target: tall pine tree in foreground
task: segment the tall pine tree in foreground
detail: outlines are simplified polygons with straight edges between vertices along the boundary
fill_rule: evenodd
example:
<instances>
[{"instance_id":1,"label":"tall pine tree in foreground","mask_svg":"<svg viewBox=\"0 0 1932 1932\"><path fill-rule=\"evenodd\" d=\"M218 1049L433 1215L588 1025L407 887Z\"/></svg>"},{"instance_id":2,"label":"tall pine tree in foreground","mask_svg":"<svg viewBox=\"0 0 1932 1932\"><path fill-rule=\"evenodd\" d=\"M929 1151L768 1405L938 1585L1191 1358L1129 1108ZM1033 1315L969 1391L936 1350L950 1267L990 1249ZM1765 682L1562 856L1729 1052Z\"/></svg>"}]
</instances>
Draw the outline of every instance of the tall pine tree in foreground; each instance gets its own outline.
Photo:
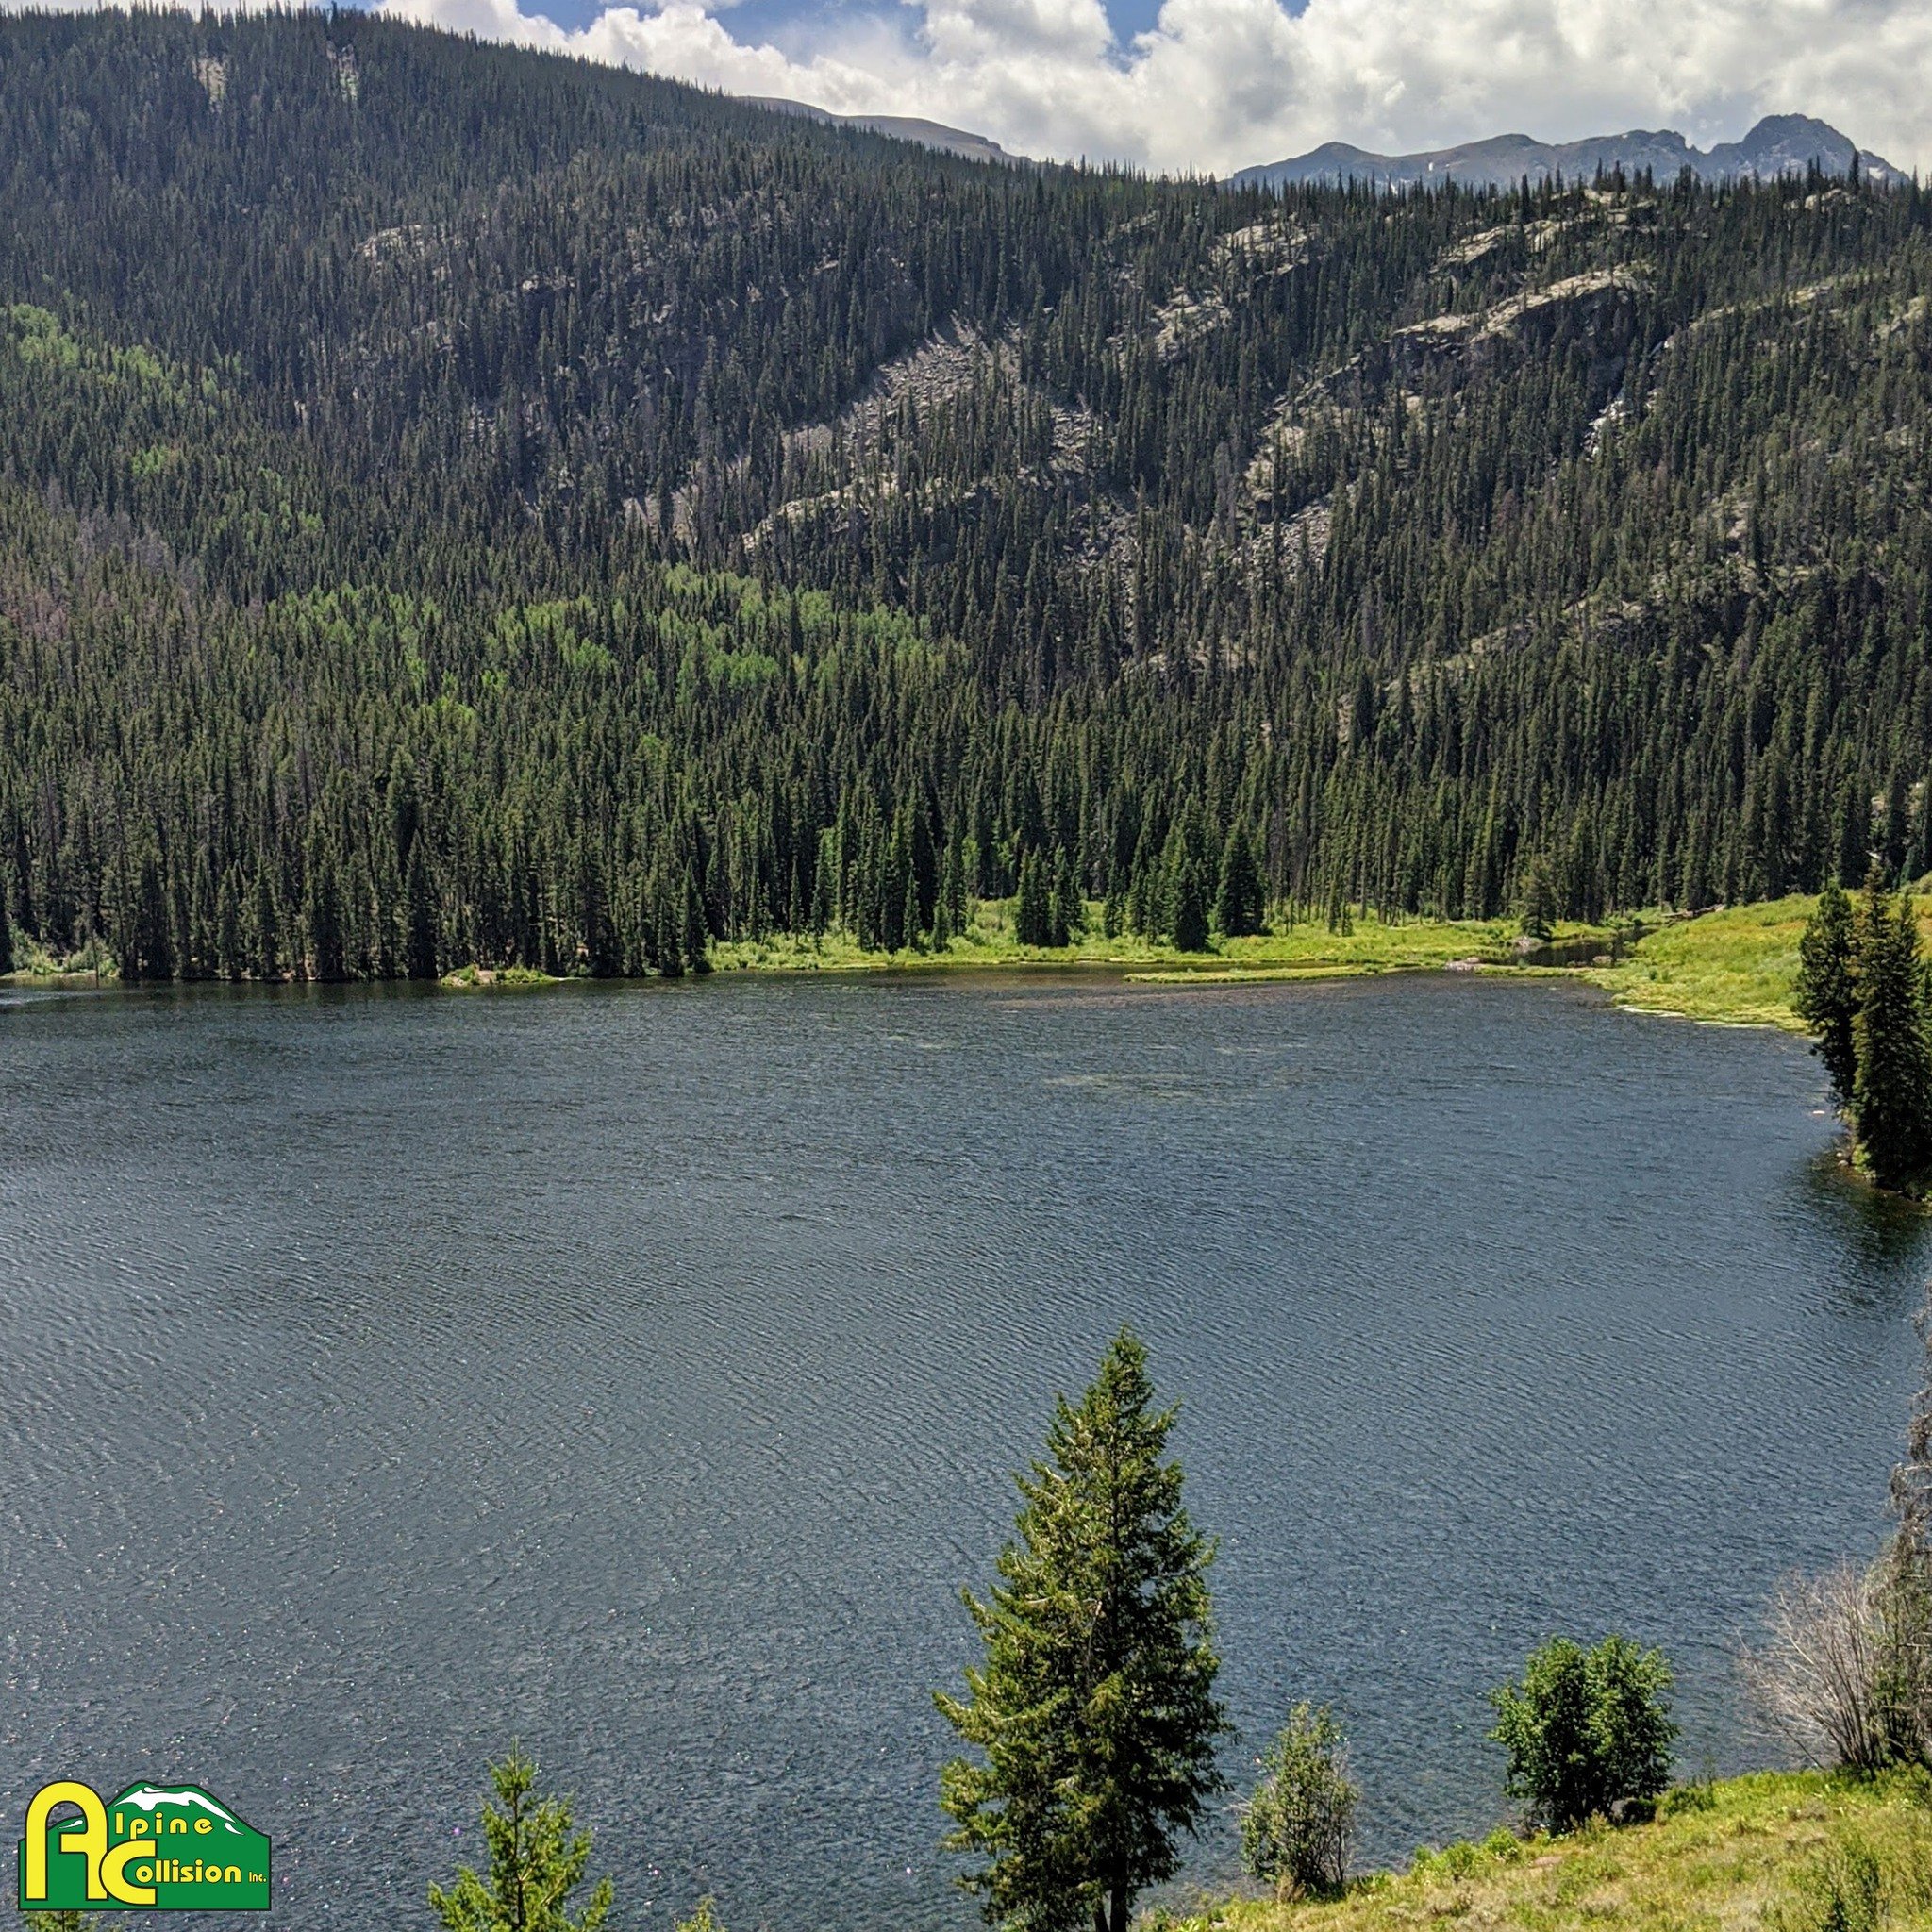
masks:
<instances>
[{"instance_id":1,"label":"tall pine tree in foreground","mask_svg":"<svg viewBox=\"0 0 1932 1932\"><path fill-rule=\"evenodd\" d=\"M1855 1089L1856 1058L1853 1031L1858 1002L1856 975L1857 932L1852 902L1835 878L1826 884L1800 941L1800 965L1792 1004L1813 1035L1815 1050L1827 1072L1836 1104L1841 1112L1850 1108Z\"/></svg>"},{"instance_id":2,"label":"tall pine tree in foreground","mask_svg":"<svg viewBox=\"0 0 1932 1932\"><path fill-rule=\"evenodd\" d=\"M575 1829L568 1802L536 1794L537 1765L514 1744L508 1757L489 1769L496 1803L484 1805L482 1826L489 1857L485 1873L462 1866L451 1887L430 1886L428 1904L448 1932L599 1932L608 1916L614 1891L608 1876L596 1881L586 1900L573 1909L571 1899L585 1879L591 1850L591 1834Z\"/></svg>"},{"instance_id":3,"label":"tall pine tree in foreground","mask_svg":"<svg viewBox=\"0 0 1932 1932\"><path fill-rule=\"evenodd\" d=\"M1891 1190L1918 1190L1932 1173L1932 1041L1928 1041L1926 974L1909 898L1885 893L1874 877L1865 893L1858 959L1858 1004L1852 1029L1856 1061L1852 1118L1861 1159L1875 1181Z\"/></svg>"},{"instance_id":4,"label":"tall pine tree in foreground","mask_svg":"<svg viewBox=\"0 0 1932 1932\"><path fill-rule=\"evenodd\" d=\"M1217 1669L1207 1574L1214 1552L1182 1507L1182 1469L1164 1454L1174 1410L1156 1410L1144 1346L1124 1327L1108 1349L1095 1383L1075 1406L1061 1397L1047 1440L1047 1457L1017 1479L1024 1502L989 1600L964 1596L987 1651L983 1666L968 1670L965 1697L937 1693L937 1706L978 1756L953 1759L941 1773L941 1806L956 1823L946 1846L984 1860L962 1883L980 1894L987 1922L1018 1932L1126 1932L1138 1894L1177 1870L1179 1837L1196 1829L1205 1800L1220 1787L1213 1749L1227 1722L1212 1691Z\"/></svg>"}]
</instances>

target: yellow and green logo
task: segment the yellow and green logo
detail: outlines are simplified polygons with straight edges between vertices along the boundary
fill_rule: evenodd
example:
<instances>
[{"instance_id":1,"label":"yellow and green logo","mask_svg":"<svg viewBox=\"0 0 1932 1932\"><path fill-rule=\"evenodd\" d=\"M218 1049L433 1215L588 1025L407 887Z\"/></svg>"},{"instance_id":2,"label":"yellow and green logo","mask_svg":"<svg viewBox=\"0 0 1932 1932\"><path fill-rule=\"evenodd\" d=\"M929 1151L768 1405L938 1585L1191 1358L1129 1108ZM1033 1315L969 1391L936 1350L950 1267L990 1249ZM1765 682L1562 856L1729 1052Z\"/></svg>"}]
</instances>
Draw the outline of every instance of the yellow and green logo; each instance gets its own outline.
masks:
<instances>
[{"instance_id":1,"label":"yellow and green logo","mask_svg":"<svg viewBox=\"0 0 1932 1932\"><path fill-rule=\"evenodd\" d=\"M32 1798L18 1852L19 1907L23 1911L103 1909L132 1907L159 1910L264 1910L270 1907L270 1840L208 1792L194 1786L131 1785L108 1804L83 1783L70 1780L48 1783Z\"/></svg>"}]
</instances>

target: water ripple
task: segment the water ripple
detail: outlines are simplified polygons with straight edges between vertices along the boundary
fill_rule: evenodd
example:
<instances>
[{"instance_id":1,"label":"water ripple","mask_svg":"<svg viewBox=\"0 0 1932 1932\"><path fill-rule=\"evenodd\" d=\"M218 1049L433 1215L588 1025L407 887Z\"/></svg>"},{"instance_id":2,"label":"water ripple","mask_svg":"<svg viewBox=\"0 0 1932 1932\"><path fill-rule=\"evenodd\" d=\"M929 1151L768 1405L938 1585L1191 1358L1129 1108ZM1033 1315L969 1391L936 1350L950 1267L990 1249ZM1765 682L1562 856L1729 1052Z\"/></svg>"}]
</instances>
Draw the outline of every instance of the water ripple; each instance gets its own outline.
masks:
<instances>
[{"instance_id":1,"label":"water ripple","mask_svg":"<svg viewBox=\"0 0 1932 1932\"><path fill-rule=\"evenodd\" d=\"M1548 1629L1625 1625L1679 1662L1688 1762L1740 1763L1768 1746L1740 1715L1729 1658L1778 1572L1871 1543L1910 1383L1925 1233L1835 1176L1813 1063L1782 1038L1628 1023L1564 991L1473 980L1227 988L882 979L601 990L461 1002L390 991L0 998L0 1785L12 1810L48 1775L194 1777L272 1831L291 1924L382 1915L469 1853L482 1760L520 1733L605 1834L639 1923L662 1924L709 1889L732 1924L934 1928L972 1923L935 1848L934 1769L948 1746L928 1697L970 1655L958 1586L984 1581L1055 1391L1081 1381L1115 1324L1139 1324L1174 1393L1196 1516L1215 1533L1228 1693L1250 1749L1294 1696L1334 1701L1352 1731L1373 1854L1488 1825L1501 1808L1481 1695ZM1201 1848L1197 1879L1229 1870L1224 1830Z\"/></svg>"}]
</instances>

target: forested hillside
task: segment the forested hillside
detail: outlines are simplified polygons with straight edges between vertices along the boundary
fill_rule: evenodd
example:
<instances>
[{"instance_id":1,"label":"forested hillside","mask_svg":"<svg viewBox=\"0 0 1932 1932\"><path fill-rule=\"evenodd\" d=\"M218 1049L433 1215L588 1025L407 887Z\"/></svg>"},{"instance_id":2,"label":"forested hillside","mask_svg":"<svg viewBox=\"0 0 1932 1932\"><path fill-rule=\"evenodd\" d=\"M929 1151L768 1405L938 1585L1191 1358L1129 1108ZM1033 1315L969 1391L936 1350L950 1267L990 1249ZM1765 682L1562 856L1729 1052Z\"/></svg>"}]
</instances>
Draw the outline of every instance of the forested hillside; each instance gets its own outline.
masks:
<instances>
[{"instance_id":1,"label":"forested hillside","mask_svg":"<svg viewBox=\"0 0 1932 1932\"><path fill-rule=\"evenodd\" d=\"M1561 913L1769 896L1864 872L1868 846L1908 875L1931 867L1932 239L1923 192L1812 181L1731 189L1615 178L1494 195L1264 192L975 164L634 76L344 14L201 19L158 15L0 17L0 872L14 947L63 958L102 942L129 975L428 975L472 959L594 973L684 970L715 940L840 926L869 946L944 945L976 897L1008 896L1151 933L1191 935L1229 865L1283 918L1357 906L1489 916L1537 886Z\"/></svg>"}]
</instances>

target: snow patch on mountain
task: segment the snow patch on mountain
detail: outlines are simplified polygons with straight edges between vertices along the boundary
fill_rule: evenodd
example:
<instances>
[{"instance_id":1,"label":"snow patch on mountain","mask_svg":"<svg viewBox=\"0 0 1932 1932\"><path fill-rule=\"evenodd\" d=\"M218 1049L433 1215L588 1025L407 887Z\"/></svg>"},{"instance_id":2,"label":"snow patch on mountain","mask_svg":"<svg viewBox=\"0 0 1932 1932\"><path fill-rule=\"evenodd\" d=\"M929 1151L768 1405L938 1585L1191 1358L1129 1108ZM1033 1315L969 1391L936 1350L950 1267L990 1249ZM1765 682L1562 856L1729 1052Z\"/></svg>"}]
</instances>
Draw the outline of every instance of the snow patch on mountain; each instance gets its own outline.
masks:
<instances>
[{"instance_id":1,"label":"snow patch on mountain","mask_svg":"<svg viewBox=\"0 0 1932 1932\"><path fill-rule=\"evenodd\" d=\"M125 1807L150 1813L159 1805L199 1807L222 1822L228 1832L239 1833L242 1828L240 1821L221 1804L194 1788L164 1788L143 1785L123 1793L114 1801L116 1807Z\"/></svg>"}]
</instances>

